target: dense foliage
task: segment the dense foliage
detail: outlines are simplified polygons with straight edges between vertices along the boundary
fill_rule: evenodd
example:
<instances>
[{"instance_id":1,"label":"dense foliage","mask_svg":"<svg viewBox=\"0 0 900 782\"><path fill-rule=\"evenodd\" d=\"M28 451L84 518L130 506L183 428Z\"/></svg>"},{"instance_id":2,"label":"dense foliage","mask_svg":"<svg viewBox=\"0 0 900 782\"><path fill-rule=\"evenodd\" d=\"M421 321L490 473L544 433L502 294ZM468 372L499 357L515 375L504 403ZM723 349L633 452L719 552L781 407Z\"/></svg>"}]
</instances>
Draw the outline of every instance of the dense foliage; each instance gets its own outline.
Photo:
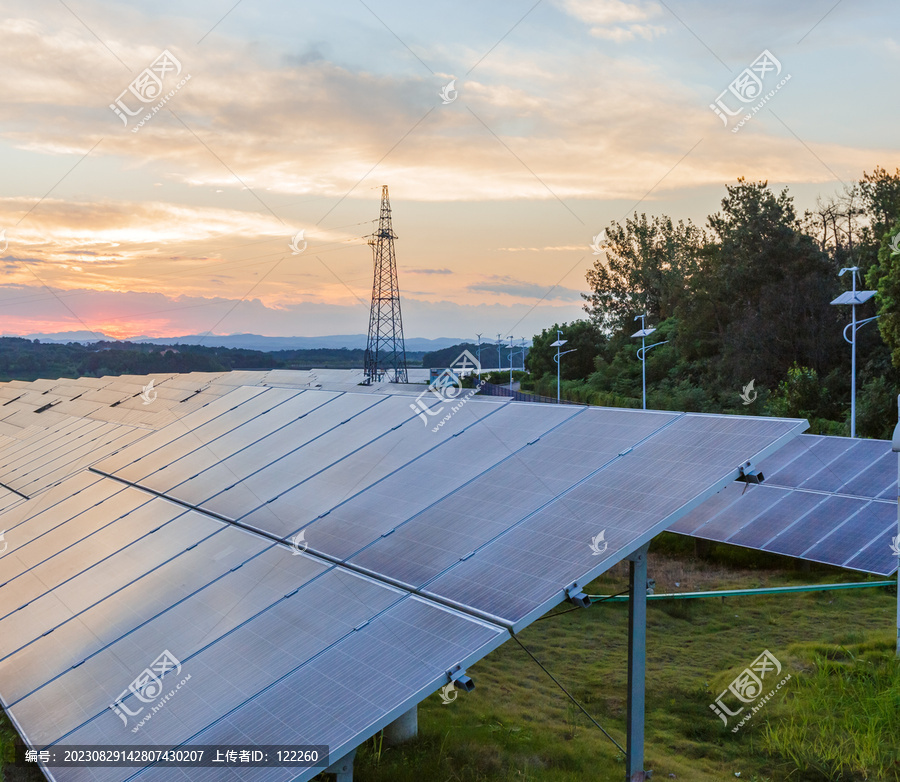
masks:
<instances>
[{"instance_id":1,"label":"dense foliage","mask_svg":"<svg viewBox=\"0 0 900 782\"><path fill-rule=\"evenodd\" d=\"M834 198L818 200L816 208L798 217L789 191L773 192L766 182L739 181L727 187L720 211L708 217L704 228L661 216L638 215L607 227L605 249L586 276L592 292L585 296L588 319L547 329L535 337L529 363L533 376L527 386L552 397L556 392L555 348L549 347L559 329L578 351L563 358L563 396L573 401L626 406L640 406L641 368L636 356L635 316L647 312L649 325L658 326L648 343L665 342L647 353L648 406L653 408L808 417L815 433L849 434L850 350L841 333L850 318L850 307L829 305L832 299L851 286L851 274L837 275L842 268L859 266L858 288L878 290L876 298L856 310L859 319L880 315L877 325L865 325L858 333L857 434L888 439L897 419L896 395L900 387L900 189L900 168L894 175L879 167Z\"/></svg>"}]
</instances>

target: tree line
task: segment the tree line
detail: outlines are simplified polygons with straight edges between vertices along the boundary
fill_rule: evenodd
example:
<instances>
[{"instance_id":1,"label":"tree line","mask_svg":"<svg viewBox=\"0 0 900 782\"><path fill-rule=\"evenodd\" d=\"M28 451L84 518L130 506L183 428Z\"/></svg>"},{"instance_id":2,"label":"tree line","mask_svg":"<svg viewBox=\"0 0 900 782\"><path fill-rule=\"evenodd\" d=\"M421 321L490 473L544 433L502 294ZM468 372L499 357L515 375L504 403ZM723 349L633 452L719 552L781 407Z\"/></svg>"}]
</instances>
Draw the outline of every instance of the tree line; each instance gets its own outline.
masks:
<instances>
[{"instance_id":1,"label":"tree line","mask_svg":"<svg viewBox=\"0 0 900 782\"><path fill-rule=\"evenodd\" d=\"M876 298L857 308L858 318L881 317L858 331L857 382L857 434L888 439L897 420L896 392L900 389L900 195L900 175L878 167L833 197L818 199L815 208L798 215L787 188L775 193L765 181L729 184L719 210L702 225L638 213L606 228L605 254L598 257L586 276L590 293L584 295L586 319L554 326L535 336L528 360L533 391L556 396L555 348L550 347L559 328L575 352L562 358L562 395L574 402L640 407L641 366L634 353L641 343L629 336L640 327L634 317L646 312L649 324L658 328L647 343L666 342L647 353L648 408L805 417L815 433L849 434L850 350L841 333L850 320L850 306L832 306L829 302L851 286L851 271L839 278L839 270L858 266L859 287L877 291ZM741 396L752 380L753 392Z\"/></svg>"},{"instance_id":2,"label":"tree line","mask_svg":"<svg viewBox=\"0 0 900 782\"><path fill-rule=\"evenodd\" d=\"M29 381L39 378L48 378L136 374L181 373L194 371L207 372L220 372L239 369L258 369L361 368L364 362L364 349L303 349L266 352L246 349L177 344L165 345L116 341L104 341L88 344L73 342L64 344L48 343L14 337L2 337L0 341L0 381L18 380ZM406 354L411 366L416 364L423 353Z\"/></svg>"}]
</instances>

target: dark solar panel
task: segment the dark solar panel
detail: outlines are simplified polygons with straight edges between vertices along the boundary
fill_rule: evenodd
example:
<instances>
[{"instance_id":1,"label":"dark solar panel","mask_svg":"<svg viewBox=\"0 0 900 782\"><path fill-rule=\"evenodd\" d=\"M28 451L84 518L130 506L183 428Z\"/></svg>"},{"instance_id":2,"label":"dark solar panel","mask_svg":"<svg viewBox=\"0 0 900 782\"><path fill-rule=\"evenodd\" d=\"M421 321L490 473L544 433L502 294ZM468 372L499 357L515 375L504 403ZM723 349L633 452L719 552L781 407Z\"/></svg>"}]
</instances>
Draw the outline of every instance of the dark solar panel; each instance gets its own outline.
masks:
<instances>
[{"instance_id":1,"label":"dark solar panel","mask_svg":"<svg viewBox=\"0 0 900 782\"><path fill-rule=\"evenodd\" d=\"M825 495L803 492L789 492L762 514L728 538L727 542L754 548L762 548L773 538L824 501Z\"/></svg>"},{"instance_id":2,"label":"dark solar panel","mask_svg":"<svg viewBox=\"0 0 900 782\"><path fill-rule=\"evenodd\" d=\"M792 556L799 556L810 547L810 541L820 540L823 536L863 509L870 501L861 499L833 496L826 496L812 511L802 517L764 546L765 550Z\"/></svg>"},{"instance_id":3,"label":"dark solar panel","mask_svg":"<svg viewBox=\"0 0 900 782\"><path fill-rule=\"evenodd\" d=\"M879 520L890 508L896 515L897 458L887 441L801 435L759 465L766 482L760 486L752 486L729 506L724 499L706 501L690 515L690 520L673 526L671 531L752 548L759 548L815 561L888 575L896 569L898 562L868 547L882 532ZM768 497L773 497L779 492L779 501L769 508L759 506ZM853 547L853 561L847 562L848 546ZM870 503L873 498L887 499L885 503ZM857 555L861 548L871 553Z\"/></svg>"}]
</instances>

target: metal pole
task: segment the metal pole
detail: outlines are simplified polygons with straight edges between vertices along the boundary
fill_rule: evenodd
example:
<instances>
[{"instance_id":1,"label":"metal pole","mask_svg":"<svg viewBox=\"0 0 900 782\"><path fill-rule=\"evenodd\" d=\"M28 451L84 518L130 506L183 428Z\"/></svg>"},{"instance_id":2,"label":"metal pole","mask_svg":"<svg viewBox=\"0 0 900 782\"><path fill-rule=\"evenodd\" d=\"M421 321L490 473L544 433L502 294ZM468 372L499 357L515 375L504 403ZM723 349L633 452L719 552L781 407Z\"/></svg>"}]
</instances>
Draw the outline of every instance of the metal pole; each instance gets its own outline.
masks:
<instances>
[{"instance_id":1,"label":"metal pole","mask_svg":"<svg viewBox=\"0 0 900 782\"><path fill-rule=\"evenodd\" d=\"M629 578L630 594L629 598L628 691L627 714L626 782L645 782L646 776L644 769L645 685L646 657L647 554L649 543L629 557Z\"/></svg>"},{"instance_id":2,"label":"metal pole","mask_svg":"<svg viewBox=\"0 0 900 782\"><path fill-rule=\"evenodd\" d=\"M642 367L643 409L646 410L646 358L645 337L642 337Z\"/></svg>"},{"instance_id":3,"label":"metal pole","mask_svg":"<svg viewBox=\"0 0 900 782\"><path fill-rule=\"evenodd\" d=\"M850 437L855 439L855 402L856 380L856 304L852 304L852 323L851 360L851 408ZM856 277L857 273L855 269L851 272L853 297L855 301L856 295Z\"/></svg>"},{"instance_id":4,"label":"metal pole","mask_svg":"<svg viewBox=\"0 0 900 782\"><path fill-rule=\"evenodd\" d=\"M856 381L856 306L855 303L852 307L852 335L851 350L852 354L851 383L851 430L850 434L851 438L855 438L855 403ZM854 292L855 290L855 272L854 274Z\"/></svg>"},{"instance_id":5,"label":"metal pole","mask_svg":"<svg viewBox=\"0 0 900 782\"><path fill-rule=\"evenodd\" d=\"M560 345L557 345L557 403L560 404ZM559 342L561 338L561 330L557 329L557 342Z\"/></svg>"},{"instance_id":6,"label":"metal pole","mask_svg":"<svg viewBox=\"0 0 900 782\"><path fill-rule=\"evenodd\" d=\"M477 352L478 356L478 379L480 384L481 376L481 334L477 334L478 344Z\"/></svg>"},{"instance_id":7,"label":"metal pole","mask_svg":"<svg viewBox=\"0 0 900 782\"><path fill-rule=\"evenodd\" d=\"M509 357L510 374L509 385L510 389L512 392L513 379L512 374L513 376L513 338L510 334Z\"/></svg>"}]
</instances>

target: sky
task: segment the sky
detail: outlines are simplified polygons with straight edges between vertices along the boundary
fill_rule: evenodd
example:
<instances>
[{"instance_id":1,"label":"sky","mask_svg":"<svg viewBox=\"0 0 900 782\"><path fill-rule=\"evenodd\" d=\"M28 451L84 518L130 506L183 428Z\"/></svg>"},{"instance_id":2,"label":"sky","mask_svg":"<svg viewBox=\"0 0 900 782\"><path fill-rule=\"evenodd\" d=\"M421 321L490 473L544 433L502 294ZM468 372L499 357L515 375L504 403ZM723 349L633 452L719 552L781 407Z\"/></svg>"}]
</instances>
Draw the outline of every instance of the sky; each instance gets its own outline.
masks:
<instances>
[{"instance_id":1,"label":"sky","mask_svg":"<svg viewBox=\"0 0 900 782\"><path fill-rule=\"evenodd\" d=\"M0 292L0 334L13 335L86 330L119 337L247 333L286 337L366 333L372 282L372 252L366 236L375 230L382 185L389 185L405 334L409 337L531 336L554 324L584 317L585 271L606 256L591 243L604 228L637 212L704 222L739 176L789 188L800 213L880 165L892 171L900 164L897 99L889 90L900 72L900 8L894 0L716 2L712 0L503 0L445 3L386 0L202 0L184 1L5 0L0 15L0 172L0 254L5 272Z\"/></svg>"}]
</instances>

